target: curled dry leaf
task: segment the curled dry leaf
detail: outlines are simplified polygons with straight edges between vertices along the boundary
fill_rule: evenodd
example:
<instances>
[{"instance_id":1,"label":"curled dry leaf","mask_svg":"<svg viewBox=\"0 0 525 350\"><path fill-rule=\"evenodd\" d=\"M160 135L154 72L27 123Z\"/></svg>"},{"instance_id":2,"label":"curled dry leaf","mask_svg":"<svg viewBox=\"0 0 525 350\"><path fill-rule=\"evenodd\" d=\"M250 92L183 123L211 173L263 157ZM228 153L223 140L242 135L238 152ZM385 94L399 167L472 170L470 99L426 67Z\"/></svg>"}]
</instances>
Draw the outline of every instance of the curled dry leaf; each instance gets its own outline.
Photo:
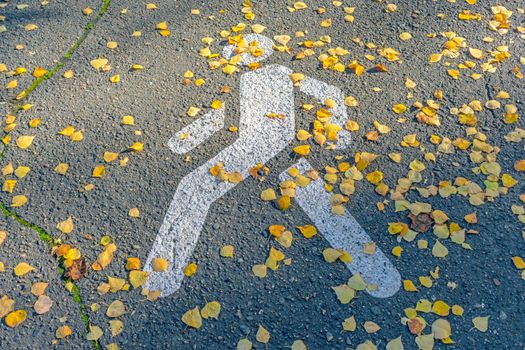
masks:
<instances>
[{"instance_id":1,"label":"curled dry leaf","mask_svg":"<svg viewBox=\"0 0 525 350\"><path fill-rule=\"evenodd\" d=\"M419 232L427 232L433 224L434 223L434 219L432 218L431 214L425 213L421 213L417 215L411 213L407 215L411 221L411 228Z\"/></svg>"}]
</instances>

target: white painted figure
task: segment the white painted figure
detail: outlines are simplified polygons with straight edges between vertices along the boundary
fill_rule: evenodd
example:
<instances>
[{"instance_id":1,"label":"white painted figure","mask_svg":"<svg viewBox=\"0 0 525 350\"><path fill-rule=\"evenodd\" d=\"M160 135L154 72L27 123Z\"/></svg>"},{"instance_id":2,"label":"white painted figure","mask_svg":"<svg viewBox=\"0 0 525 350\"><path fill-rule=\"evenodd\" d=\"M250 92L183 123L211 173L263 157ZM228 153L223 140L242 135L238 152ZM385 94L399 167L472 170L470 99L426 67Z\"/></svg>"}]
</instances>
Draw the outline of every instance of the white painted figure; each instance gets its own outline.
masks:
<instances>
[{"instance_id":1,"label":"white painted figure","mask_svg":"<svg viewBox=\"0 0 525 350\"><path fill-rule=\"evenodd\" d=\"M163 297L170 295L179 289L184 278L183 271L193 253L211 205L237 185L220 181L211 175L209 169L223 162L223 169L228 172L239 172L243 178L249 177L248 170L258 163L265 164L293 142L295 136L294 87L289 76L292 72L289 68L279 65L270 65L242 75L240 79L240 105L239 138L224 150L183 178L179 184L148 258L144 269L150 273L145 287L150 290L160 290ZM360 273L367 283L378 285L377 290L368 292L375 297L387 297L396 293L400 286L400 275L383 253L378 249L374 255L363 254L363 244L373 241L349 212L339 217L331 213L328 194L324 189L322 180L313 181L304 188L296 187L296 201L311 219L320 232L334 248L341 248L353 255L353 261L347 265L352 273ZM224 127L224 108L207 114L177 133L169 142L169 146L175 153L184 154L208 139L211 135ZM306 76L299 86L300 91L321 101L329 98L336 102L330 122L344 127L347 116L343 93L340 89ZM257 41L264 53L259 58L247 53L242 54L243 64L263 60L273 53L273 41L261 35L251 34L244 36L247 42ZM151 263L153 258L166 258L169 268L163 272L152 272ZM338 135L337 148L347 148L350 142L350 134L343 128ZM311 168L306 160L302 159L294 166L303 172ZM233 47L229 46L224 49L224 57L235 56ZM268 113L284 114L285 118L267 118ZM280 179L288 179L288 174L284 171ZM188 136L184 139L180 137L181 133Z\"/></svg>"}]
</instances>

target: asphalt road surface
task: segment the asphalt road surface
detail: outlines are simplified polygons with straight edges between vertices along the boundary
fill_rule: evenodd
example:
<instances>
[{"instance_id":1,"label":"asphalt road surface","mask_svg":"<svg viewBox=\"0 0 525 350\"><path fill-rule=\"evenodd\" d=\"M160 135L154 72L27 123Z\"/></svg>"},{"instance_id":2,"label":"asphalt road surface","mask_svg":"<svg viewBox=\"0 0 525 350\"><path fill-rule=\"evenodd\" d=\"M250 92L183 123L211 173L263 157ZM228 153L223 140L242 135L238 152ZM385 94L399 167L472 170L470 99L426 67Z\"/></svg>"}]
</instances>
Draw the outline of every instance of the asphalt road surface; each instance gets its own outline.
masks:
<instances>
[{"instance_id":1,"label":"asphalt road surface","mask_svg":"<svg viewBox=\"0 0 525 350\"><path fill-rule=\"evenodd\" d=\"M33 1L9 1L0 5L0 61L7 69L0 76L3 136L2 179L0 230L8 234L0 248L0 292L16 302L12 310L26 310L28 319L13 328L5 316L0 327L1 349L242 349L249 341L254 349L302 349L299 340L309 349L401 349L391 340L400 337L405 349L525 349L525 277L519 257L525 258L524 223L524 142L525 84L519 73L525 71L525 3L518 2L496 1L322 1L283 1L154 1L87 1ZM225 46L256 32L274 42L257 67L237 64L222 55ZM296 189L282 188L281 174L301 160L306 159L320 178L307 174L308 181L319 183L321 191L303 198L314 204L309 211L299 201L300 184ZM151 272L160 282L137 287L130 286L128 257L140 258L140 269L151 271L148 258L167 258L173 253L167 272ZM340 239L355 238L358 231L370 237L369 243L353 241L353 262L327 262L322 253ZM354 278L347 287L356 297L343 304L332 288L346 284L355 271L389 271L363 291ZM217 319L204 319L197 329L182 320L185 312L216 300L222 307ZM346 147L331 142L324 110L336 120L334 102L345 109L338 136L350 135ZM54 301L50 311L38 315L31 287L38 281L49 283L45 293ZM67 258L57 256L64 244L78 251L87 268L72 280ZM169 142L178 132L177 142L201 137L203 142L181 155L170 149ZM283 225L294 237L287 248L268 232L271 225ZM180 132L203 116L225 117L217 129L205 122L181 137ZM184 269L188 263L197 264L196 272L176 283L171 264ZM156 236L165 231L189 237L175 248ZM300 91L308 78L330 102ZM289 122L295 137L287 141L271 133ZM142 291L147 285L170 285L163 297ZM126 311L110 318L106 311L115 300L122 301ZM246 163L256 167L258 159L266 159L256 178L247 174ZM281 201L262 201L260 193L272 187ZM19 263L28 262L35 270L18 277L14 270ZM213 178L210 159L222 161L223 172ZM297 226L316 226L317 234L307 239ZM268 264L266 278L254 276L253 266ZM108 277L120 279L126 285L107 291ZM275 67L302 74L280 80ZM256 114L265 121L257 129L247 116ZM354 316L356 330L344 330L343 322ZM62 338L56 331L66 324L73 334ZM284 253L284 259L268 259L272 248ZM233 257L220 256L224 246L234 246ZM34 67L44 67L47 79L37 79ZM71 230L56 227L69 217L74 225ZM343 101L327 93L329 86L342 93ZM307 130L311 137L300 142L297 130ZM99 268L104 248L111 261ZM381 296L383 282L394 291ZM310 144L308 155L295 147ZM366 259L383 253L386 260ZM270 333L269 341L260 330L260 325ZM442 301L454 309L441 310ZM224 73L229 63L235 74ZM18 86L3 89L15 79ZM283 198L292 195L289 208ZM31 86L27 97L19 94ZM28 71L17 75L17 66ZM488 317L488 329L480 325ZM337 213L344 207L343 221Z\"/></svg>"}]
</instances>

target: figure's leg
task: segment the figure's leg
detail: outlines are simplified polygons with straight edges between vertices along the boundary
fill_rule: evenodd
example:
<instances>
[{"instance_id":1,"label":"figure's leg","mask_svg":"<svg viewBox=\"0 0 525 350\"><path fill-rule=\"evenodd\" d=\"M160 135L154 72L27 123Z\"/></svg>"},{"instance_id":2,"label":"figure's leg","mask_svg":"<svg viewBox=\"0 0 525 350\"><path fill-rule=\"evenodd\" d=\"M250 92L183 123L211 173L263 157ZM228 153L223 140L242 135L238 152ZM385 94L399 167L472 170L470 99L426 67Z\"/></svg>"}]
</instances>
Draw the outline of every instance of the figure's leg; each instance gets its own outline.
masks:
<instances>
[{"instance_id":1,"label":"figure's leg","mask_svg":"<svg viewBox=\"0 0 525 350\"><path fill-rule=\"evenodd\" d=\"M193 252L204 224L210 205L236 185L232 183L219 181L210 174L210 168L222 161L226 161L235 157L245 158L244 154L239 152L238 142L224 150L218 155L183 178L178 185L173 198L146 262L145 268L150 274L145 287L150 290L160 290L162 296L167 296L179 288L184 277L183 271ZM165 258L168 262L168 270L164 272L152 272L151 263L154 258ZM233 171L238 171L245 177L249 168L241 169L235 166L227 168Z\"/></svg>"},{"instance_id":2,"label":"figure's leg","mask_svg":"<svg viewBox=\"0 0 525 350\"><path fill-rule=\"evenodd\" d=\"M215 157L184 177L178 185L173 198L146 262L145 270L151 273L145 286L148 290L160 290L162 296L168 296L180 288L184 276L183 271L193 252L206 219L208 211L213 203L227 193L235 184L218 180L210 174L210 168L223 161L226 172L238 171L246 179L249 169L259 163L265 163L282 150L278 147L272 148L264 142L253 139L246 139L242 138L222 151ZM168 270L163 272L152 272L151 263L154 258L165 258L168 262Z\"/></svg>"},{"instance_id":3,"label":"figure's leg","mask_svg":"<svg viewBox=\"0 0 525 350\"><path fill-rule=\"evenodd\" d=\"M331 245L337 249L343 249L352 255L353 259L351 263L346 264L353 274L360 273L365 281L369 284L378 285L378 290L368 292L375 297L388 297L394 295L401 286L401 278L399 273L379 248L374 254L370 255L363 253L363 245L372 241L370 237L347 210L343 216L331 214L330 195L324 188L323 181L319 179L312 182L302 189L299 185L296 189L296 201ZM304 158L293 166L303 173L312 168ZM292 178L284 171L279 178L283 180Z\"/></svg>"}]
</instances>

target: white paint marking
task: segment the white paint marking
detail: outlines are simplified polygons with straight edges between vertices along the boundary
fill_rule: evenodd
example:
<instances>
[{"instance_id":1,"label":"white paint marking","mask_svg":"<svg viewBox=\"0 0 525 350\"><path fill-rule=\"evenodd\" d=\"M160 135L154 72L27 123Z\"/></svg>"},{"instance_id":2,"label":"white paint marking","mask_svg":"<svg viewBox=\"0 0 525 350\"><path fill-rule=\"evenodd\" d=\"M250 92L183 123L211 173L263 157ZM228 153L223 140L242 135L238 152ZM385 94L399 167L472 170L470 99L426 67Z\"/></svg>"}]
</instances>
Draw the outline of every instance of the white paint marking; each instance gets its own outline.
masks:
<instances>
[{"instance_id":1,"label":"white paint marking","mask_svg":"<svg viewBox=\"0 0 525 350\"><path fill-rule=\"evenodd\" d=\"M222 161L227 172L237 171L247 178L249 169L258 163L266 163L293 142L295 134L294 89L289 76L292 72L289 68L278 65L272 65L244 74L240 77L240 106L239 137L236 142L184 177L178 185L173 198L146 262L145 268L150 274L145 286L148 290L159 290L164 298L179 289L184 277L183 270L188 263L199 237L211 205L233 188L235 184L219 181L210 174L209 169ZM375 296L393 295L399 286L399 275L382 253L378 252L375 258L362 257L354 248L365 239L371 240L349 213L342 221L324 212L330 208L326 192L321 193L317 188L321 184L313 183L310 190L298 191L300 204L320 229L331 244L347 249L358 262L349 268L362 273L369 283L377 283L382 289L371 294ZM224 126L224 111L207 114L182 130L170 140L169 146L175 153L185 153L200 144ZM336 102L332 123L345 127L346 111L342 90L311 78L305 78L301 87L301 91L323 101L329 97ZM255 57L243 54L244 63L259 61L267 57L273 52L271 39L258 35L252 34L244 36L248 43L256 39L264 50L263 56ZM152 272L151 261L155 258L165 258L170 265L166 272ZM350 134L345 130L341 130L339 147L343 148L349 146ZM270 113L284 114L285 119L273 119L265 116ZM225 58L235 54L233 47L225 47L224 52ZM183 142L179 142L181 133L188 133L189 137ZM336 222L335 231L329 227L328 220ZM382 283L378 282L379 277L386 279ZM366 264L379 264L374 266Z\"/></svg>"},{"instance_id":2,"label":"white paint marking","mask_svg":"<svg viewBox=\"0 0 525 350\"><path fill-rule=\"evenodd\" d=\"M219 181L210 174L209 169L223 161L225 171L237 171L247 178L249 169L259 163L266 163L284 149L294 140L295 130L295 118L293 98L293 85L289 78L290 70L285 67L275 65L259 69L253 72L246 73L241 77L240 88L240 108L239 137L236 142L222 151L216 156L183 178L179 184L144 268L151 273L146 285L149 290L160 290L162 296L170 295L179 288L184 277L183 270L188 263L193 252L211 205L236 185ZM167 271L158 273L151 270L151 262L153 258L166 258L171 268ZM277 113L286 115L285 119L272 119L265 116L269 113Z\"/></svg>"},{"instance_id":3,"label":"white paint marking","mask_svg":"<svg viewBox=\"0 0 525 350\"><path fill-rule=\"evenodd\" d=\"M324 182L319 179L312 182L303 188L297 186L295 199L302 209L306 213L333 248L343 249L352 255L353 259L351 263L345 264L353 274L359 273L368 284L378 285L378 290L368 292L373 296L382 298L392 296L399 290L401 283L401 278L399 273L380 249L377 249L376 253L372 255L364 254L363 245L373 241L366 232L349 212L345 211L344 215L336 215L331 213L330 195L324 188ZM296 168L303 174L312 167L303 157L291 168ZM293 179L286 171L279 176L281 180Z\"/></svg>"},{"instance_id":4,"label":"white paint marking","mask_svg":"<svg viewBox=\"0 0 525 350\"><path fill-rule=\"evenodd\" d=\"M210 111L195 121L178 132L169 140L168 145L173 152L179 154L184 154L190 151L206 140L215 133L224 127L224 105L219 109Z\"/></svg>"}]
</instances>

